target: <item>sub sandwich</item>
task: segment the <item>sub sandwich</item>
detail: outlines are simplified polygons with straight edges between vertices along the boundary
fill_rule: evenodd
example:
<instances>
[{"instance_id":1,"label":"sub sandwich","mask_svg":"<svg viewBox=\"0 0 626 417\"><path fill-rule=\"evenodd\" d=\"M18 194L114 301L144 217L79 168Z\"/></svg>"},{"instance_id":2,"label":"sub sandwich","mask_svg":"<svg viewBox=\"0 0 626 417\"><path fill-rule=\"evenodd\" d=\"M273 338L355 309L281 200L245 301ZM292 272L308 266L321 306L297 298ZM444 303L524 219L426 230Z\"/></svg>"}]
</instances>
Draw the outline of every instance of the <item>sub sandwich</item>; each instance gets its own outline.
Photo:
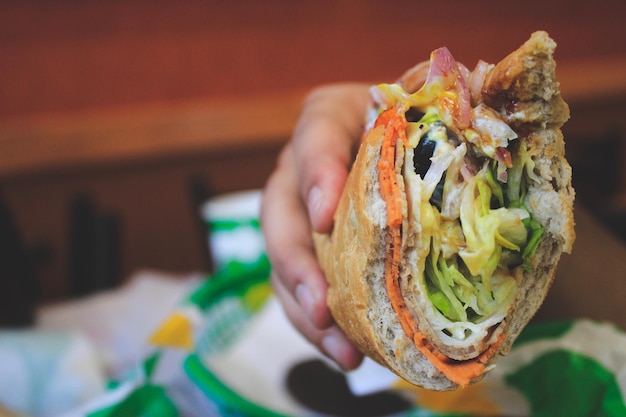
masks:
<instances>
[{"instance_id":1,"label":"sub sandwich","mask_svg":"<svg viewBox=\"0 0 626 417\"><path fill-rule=\"evenodd\" d=\"M371 87L372 102L365 131L335 215L332 233L314 235L317 257L329 283L328 303L335 320L359 349L409 382L428 389L451 390L480 380L494 365L499 355L504 355L545 299L562 252L570 253L575 238L573 212L574 193L561 127L569 117L569 108L561 96L555 75L554 42L545 32L538 31L518 49L495 65L480 61L472 71L456 61L446 47L431 52L430 59L411 68L396 82Z\"/></svg>"}]
</instances>

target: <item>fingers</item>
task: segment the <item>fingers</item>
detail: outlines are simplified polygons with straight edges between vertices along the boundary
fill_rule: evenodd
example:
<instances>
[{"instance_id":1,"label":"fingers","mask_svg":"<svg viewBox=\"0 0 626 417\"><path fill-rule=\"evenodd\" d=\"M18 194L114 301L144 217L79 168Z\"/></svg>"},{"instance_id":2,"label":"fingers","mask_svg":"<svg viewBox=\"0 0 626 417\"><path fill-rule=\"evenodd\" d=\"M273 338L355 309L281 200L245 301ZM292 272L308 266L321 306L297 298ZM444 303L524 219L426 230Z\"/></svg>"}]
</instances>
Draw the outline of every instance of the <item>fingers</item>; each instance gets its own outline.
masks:
<instances>
[{"instance_id":1,"label":"fingers","mask_svg":"<svg viewBox=\"0 0 626 417\"><path fill-rule=\"evenodd\" d=\"M330 231L335 210L346 180L354 148L361 134L368 97L368 86L354 84L348 85L343 84L319 89L312 93L306 101L292 139L280 155L277 167L266 185L261 210L261 219L269 258L272 265L272 283L289 319L306 338L345 369L352 369L359 364L363 356L335 324L326 302L328 287L325 277L317 261L312 241L312 230L323 232Z\"/></svg>"},{"instance_id":2,"label":"fingers","mask_svg":"<svg viewBox=\"0 0 626 417\"><path fill-rule=\"evenodd\" d=\"M332 218L347 177L353 153L361 134L369 95L367 86L360 84L342 84L322 87L312 92L307 99L293 137L293 149L300 180L299 191L302 199L306 204L310 222L314 230L320 232L329 232L332 226Z\"/></svg>"},{"instance_id":3,"label":"fingers","mask_svg":"<svg viewBox=\"0 0 626 417\"><path fill-rule=\"evenodd\" d=\"M268 182L263 197L261 219L265 233L267 251L273 269L272 282L276 294L290 320L302 335L345 369L352 369L358 365L362 359L362 355L352 344L334 323L326 302L326 296L328 285L316 259L311 239L311 232L304 204L299 196L297 171L291 147L287 146L280 157L278 167Z\"/></svg>"},{"instance_id":4,"label":"fingers","mask_svg":"<svg viewBox=\"0 0 626 417\"><path fill-rule=\"evenodd\" d=\"M287 146L281 155L277 169L269 180L264 192L261 216L268 254L274 272L280 277L286 290L296 298L310 320L316 327L323 328L330 326L333 321L326 304L326 294L328 287L324 276L317 263L311 239L311 232L305 208L298 194L298 178L291 146Z\"/></svg>"},{"instance_id":5,"label":"fingers","mask_svg":"<svg viewBox=\"0 0 626 417\"><path fill-rule=\"evenodd\" d=\"M363 354L357 349L353 345L344 333L335 325L322 329L315 327L304 314L296 300L292 297L290 292L285 288L281 279L274 273L272 279L273 286L277 295L281 301L287 316L295 327L300 331L302 335L345 370L355 369L361 362L363 358Z\"/></svg>"}]
</instances>

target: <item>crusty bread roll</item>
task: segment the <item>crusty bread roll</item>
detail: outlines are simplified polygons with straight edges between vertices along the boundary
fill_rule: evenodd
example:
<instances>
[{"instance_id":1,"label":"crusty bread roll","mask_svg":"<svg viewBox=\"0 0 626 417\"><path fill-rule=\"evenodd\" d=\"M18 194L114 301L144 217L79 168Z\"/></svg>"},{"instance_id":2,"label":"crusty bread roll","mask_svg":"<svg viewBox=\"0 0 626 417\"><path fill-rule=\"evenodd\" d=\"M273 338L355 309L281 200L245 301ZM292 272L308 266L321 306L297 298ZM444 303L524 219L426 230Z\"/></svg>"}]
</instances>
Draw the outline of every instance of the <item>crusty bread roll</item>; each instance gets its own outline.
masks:
<instances>
[{"instance_id":1,"label":"crusty bread roll","mask_svg":"<svg viewBox=\"0 0 626 417\"><path fill-rule=\"evenodd\" d=\"M413 384L433 390L449 390L478 381L492 368L499 355L504 355L546 297L562 252L570 252L575 238L573 214L574 191L571 184L571 168L566 160L561 126L569 118L569 109L559 93L553 54L556 44L545 32L535 32L527 42L495 66L480 61L474 72L455 62L445 47L432 53L430 63L416 65L393 84L372 87L373 102L372 115L335 214L334 228L330 234L313 234L317 256L329 282L328 303L336 322L363 352ZM427 144L434 149L427 163L422 154Z\"/></svg>"}]
</instances>

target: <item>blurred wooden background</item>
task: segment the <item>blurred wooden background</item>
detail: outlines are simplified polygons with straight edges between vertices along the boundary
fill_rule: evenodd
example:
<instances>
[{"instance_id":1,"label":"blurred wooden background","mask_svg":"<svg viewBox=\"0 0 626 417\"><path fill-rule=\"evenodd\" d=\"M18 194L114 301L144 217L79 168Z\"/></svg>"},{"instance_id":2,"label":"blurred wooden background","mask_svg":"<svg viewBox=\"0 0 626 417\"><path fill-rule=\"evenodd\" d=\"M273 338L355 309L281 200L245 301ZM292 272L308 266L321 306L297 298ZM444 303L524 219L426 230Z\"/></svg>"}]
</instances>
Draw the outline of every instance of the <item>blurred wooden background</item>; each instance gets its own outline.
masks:
<instances>
[{"instance_id":1,"label":"blurred wooden background","mask_svg":"<svg viewBox=\"0 0 626 417\"><path fill-rule=\"evenodd\" d=\"M321 83L345 81L390 81L439 46L447 46L458 60L472 68L479 58L495 62L524 42L533 30L544 29L557 41L558 72L564 95L572 107L572 119L566 127L569 154L584 160L591 139L624 133L626 102L626 1L506 1L494 0L418 2L413 0L363 1L189 1L140 0L96 2L62 0L58 1L7 1L0 3L0 189L24 245L40 259L36 272L37 301L59 301L71 293L68 277L72 269L71 212L78 197L87 195L96 208L119 226L116 230L115 273L122 280L138 268L148 267L180 272L206 269L206 256L190 191L190 179L201 178L216 193L262 186L273 166L278 149L288 138L305 91ZM619 205L625 189L626 175L622 169L609 195L610 203ZM626 156L618 145L618 162Z\"/></svg>"}]
</instances>

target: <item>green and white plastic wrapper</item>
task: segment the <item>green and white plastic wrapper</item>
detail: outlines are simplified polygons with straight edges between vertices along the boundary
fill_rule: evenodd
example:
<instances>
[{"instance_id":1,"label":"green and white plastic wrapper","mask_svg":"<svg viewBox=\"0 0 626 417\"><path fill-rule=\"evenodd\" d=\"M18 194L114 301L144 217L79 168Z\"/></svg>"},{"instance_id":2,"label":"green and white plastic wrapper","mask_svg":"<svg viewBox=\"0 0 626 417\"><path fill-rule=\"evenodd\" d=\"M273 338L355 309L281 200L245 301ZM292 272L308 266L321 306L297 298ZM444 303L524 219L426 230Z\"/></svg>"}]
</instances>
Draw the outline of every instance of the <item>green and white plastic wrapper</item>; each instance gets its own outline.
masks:
<instances>
[{"instance_id":1,"label":"green and white plastic wrapper","mask_svg":"<svg viewBox=\"0 0 626 417\"><path fill-rule=\"evenodd\" d=\"M129 372L126 379L111 382L107 394L95 400L75 414L93 417L130 416L214 416L253 417L276 416L321 416L301 405L290 393L285 382L287 374L294 365L310 359L326 360L291 327L269 285L270 266L264 252L258 218L258 190L224 198L231 202L220 209L219 221L211 217L213 233L219 231L223 250L216 251L218 269L179 305L146 342L154 346L151 354ZM626 417L626 334L610 324L585 319L532 324L524 330L508 356L500 358L494 370L481 382L455 392L434 392L413 387L367 359L361 368L346 375L347 382L357 395L383 390L397 393L414 405L395 417L464 416Z\"/></svg>"}]
</instances>

